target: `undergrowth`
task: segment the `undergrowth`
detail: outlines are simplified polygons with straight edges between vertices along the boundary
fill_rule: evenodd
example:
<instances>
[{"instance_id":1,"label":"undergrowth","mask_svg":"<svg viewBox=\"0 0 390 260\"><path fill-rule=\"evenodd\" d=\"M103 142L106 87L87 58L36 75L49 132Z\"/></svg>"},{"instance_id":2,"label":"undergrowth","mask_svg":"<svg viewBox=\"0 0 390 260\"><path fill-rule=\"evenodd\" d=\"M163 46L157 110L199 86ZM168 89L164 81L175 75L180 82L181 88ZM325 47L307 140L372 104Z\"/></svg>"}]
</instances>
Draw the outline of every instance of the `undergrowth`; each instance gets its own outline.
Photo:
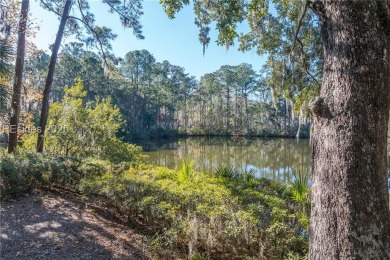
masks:
<instances>
[{"instance_id":1,"label":"undergrowth","mask_svg":"<svg viewBox=\"0 0 390 260\"><path fill-rule=\"evenodd\" d=\"M166 168L132 163L113 164L106 161L87 159L82 160L63 157L46 157L38 154L20 153L16 155L1 154L0 169L1 180L0 187L2 198L16 197L35 188L55 183L59 185L77 190L88 196L108 205L113 205L128 217L129 221L140 222L154 230L151 246L153 253L152 258L167 260L173 251L193 259L302 259L307 255L308 245L307 215L303 213L291 198L291 192L281 189L278 183L265 179L258 179L252 170L240 175L233 167L222 166L212 173L202 173L194 171L192 162L184 161L177 170L170 170Z\"/></svg>"}]
</instances>

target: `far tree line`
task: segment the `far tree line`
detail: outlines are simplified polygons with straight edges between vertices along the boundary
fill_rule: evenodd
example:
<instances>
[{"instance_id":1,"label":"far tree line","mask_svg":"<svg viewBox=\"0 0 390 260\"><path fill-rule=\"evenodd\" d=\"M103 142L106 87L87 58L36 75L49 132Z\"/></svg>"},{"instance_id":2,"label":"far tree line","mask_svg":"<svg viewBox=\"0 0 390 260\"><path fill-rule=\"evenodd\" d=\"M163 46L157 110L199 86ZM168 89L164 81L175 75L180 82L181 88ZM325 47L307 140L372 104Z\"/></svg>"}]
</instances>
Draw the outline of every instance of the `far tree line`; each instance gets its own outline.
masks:
<instances>
[{"instance_id":1,"label":"far tree line","mask_svg":"<svg viewBox=\"0 0 390 260\"><path fill-rule=\"evenodd\" d=\"M65 86L73 86L77 78L82 78L87 95L85 102L93 101L97 98L111 97L113 102L120 110L125 120L126 130L123 134L126 139L181 135L237 135L305 137L309 135L310 120L308 111L300 107L299 96L288 98L275 94L273 89L267 84L267 76L266 66L261 70L256 71L250 64L243 63L235 66L225 65L216 71L203 75L199 80L185 72L185 68L172 64L168 61L157 61L151 53L146 50L129 51L124 58L118 58L118 64L110 77L106 75L101 63L101 56L86 49L83 43L73 42L65 45L58 57L56 72L54 77L50 102L63 100ZM42 51L37 51L26 58L24 72L24 88L21 97L22 124L38 123L45 76L50 59L48 54Z\"/></svg>"}]
</instances>

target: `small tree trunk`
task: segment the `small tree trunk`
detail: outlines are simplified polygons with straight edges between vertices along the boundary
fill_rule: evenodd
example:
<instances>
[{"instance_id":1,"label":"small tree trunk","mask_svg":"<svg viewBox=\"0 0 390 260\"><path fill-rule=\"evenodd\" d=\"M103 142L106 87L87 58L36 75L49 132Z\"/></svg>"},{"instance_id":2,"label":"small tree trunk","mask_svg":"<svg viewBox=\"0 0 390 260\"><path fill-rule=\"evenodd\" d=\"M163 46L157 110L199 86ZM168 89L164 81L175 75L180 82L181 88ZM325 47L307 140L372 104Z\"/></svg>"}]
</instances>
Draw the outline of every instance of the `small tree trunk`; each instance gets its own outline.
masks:
<instances>
[{"instance_id":1,"label":"small tree trunk","mask_svg":"<svg viewBox=\"0 0 390 260\"><path fill-rule=\"evenodd\" d=\"M310 122L309 133L309 144L312 145L314 131L313 130L314 124L311 120Z\"/></svg>"},{"instance_id":2,"label":"small tree trunk","mask_svg":"<svg viewBox=\"0 0 390 260\"><path fill-rule=\"evenodd\" d=\"M235 86L235 98L234 103L235 101L234 112L234 118L233 116L234 124L234 132L235 132L239 131L237 130L238 124L238 86Z\"/></svg>"},{"instance_id":3,"label":"small tree trunk","mask_svg":"<svg viewBox=\"0 0 390 260\"><path fill-rule=\"evenodd\" d=\"M10 127L8 149L8 153L13 153L17 146L17 140L19 120L20 110L21 91L23 78L23 73L25 53L25 35L28 15L29 5L29 0L24 0L21 5L21 9L20 16L18 32L18 38L17 53L15 67L15 74L13 86L13 91L11 103L11 110Z\"/></svg>"},{"instance_id":4,"label":"small tree trunk","mask_svg":"<svg viewBox=\"0 0 390 260\"><path fill-rule=\"evenodd\" d=\"M185 130L185 134L187 134L188 120L187 105L187 95L185 95L184 106L184 118Z\"/></svg>"},{"instance_id":5,"label":"small tree trunk","mask_svg":"<svg viewBox=\"0 0 390 260\"><path fill-rule=\"evenodd\" d=\"M248 100L247 93L245 93L245 100L244 98L245 106L245 114L246 126L247 136L251 135L250 134L250 123L248 109Z\"/></svg>"},{"instance_id":6,"label":"small tree trunk","mask_svg":"<svg viewBox=\"0 0 390 260\"><path fill-rule=\"evenodd\" d=\"M285 108L284 123L284 128L286 135L290 135L288 134L287 121L287 117L289 116L288 103L286 97L285 99Z\"/></svg>"},{"instance_id":7,"label":"small tree trunk","mask_svg":"<svg viewBox=\"0 0 390 260\"><path fill-rule=\"evenodd\" d=\"M301 118L299 115L298 120L298 127L296 135L296 139L299 140L300 136L301 126Z\"/></svg>"},{"instance_id":8,"label":"small tree trunk","mask_svg":"<svg viewBox=\"0 0 390 260\"><path fill-rule=\"evenodd\" d=\"M231 118L230 113L230 90L229 85L227 85L227 90L226 88L227 93L226 104L226 129L228 135L230 132L230 122ZM230 83L226 83L228 84Z\"/></svg>"},{"instance_id":9,"label":"small tree trunk","mask_svg":"<svg viewBox=\"0 0 390 260\"><path fill-rule=\"evenodd\" d=\"M324 73L320 95L309 103L314 116L312 195L310 234L310 248L309 259L315 260L358 259L390 259L390 221L387 176L387 132L389 115L390 87L390 13L388 1L314 1L313 8L320 19L325 58Z\"/></svg>"},{"instance_id":10,"label":"small tree trunk","mask_svg":"<svg viewBox=\"0 0 390 260\"><path fill-rule=\"evenodd\" d=\"M55 42L53 47L46 80L43 94L42 103L39 126L40 132L38 135L37 144L37 153L43 153L45 129L47 123L49 108L49 98L53 81L58 52L60 47L65 28L66 23L71 9L72 4L72 0L66 0L59 28L57 33Z\"/></svg>"}]
</instances>

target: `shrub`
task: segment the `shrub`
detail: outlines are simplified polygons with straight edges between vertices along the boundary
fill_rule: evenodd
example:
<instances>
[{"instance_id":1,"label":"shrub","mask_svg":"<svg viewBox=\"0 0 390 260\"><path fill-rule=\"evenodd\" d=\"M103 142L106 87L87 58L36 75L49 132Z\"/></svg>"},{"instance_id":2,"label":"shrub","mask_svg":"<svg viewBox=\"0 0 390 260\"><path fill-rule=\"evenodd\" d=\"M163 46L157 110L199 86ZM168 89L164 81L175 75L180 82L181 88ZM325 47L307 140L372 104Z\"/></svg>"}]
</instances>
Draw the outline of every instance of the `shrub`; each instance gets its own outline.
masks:
<instances>
[{"instance_id":1,"label":"shrub","mask_svg":"<svg viewBox=\"0 0 390 260\"><path fill-rule=\"evenodd\" d=\"M73 182L77 182L77 180L71 181L76 176L75 172L78 166L79 161L56 157L57 158L49 157L45 157L40 154L32 153L20 152L17 154L4 154L0 155L0 175L1 179L0 186L1 198L15 198L26 192L28 192L37 187L48 184L54 181L69 184Z\"/></svg>"},{"instance_id":2,"label":"shrub","mask_svg":"<svg viewBox=\"0 0 390 260\"><path fill-rule=\"evenodd\" d=\"M139 163L143 161L145 156L142 153L142 147L132 144L126 143L121 140L117 138L113 138L106 141L102 147L102 152L101 157L103 160L107 160L113 163L129 162L134 165Z\"/></svg>"},{"instance_id":3,"label":"shrub","mask_svg":"<svg viewBox=\"0 0 390 260\"><path fill-rule=\"evenodd\" d=\"M307 252L307 230L301 225L303 216L288 206L287 197L284 197L283 192L276 189L277 185L271 181L263 179L230 177L200 173L192 174L187 167L189 162L182 162L182 169L178 172L159 167L142 167L138 169L133 168L119 173L108 172L98 177L83 179L80 188L83 193L100 197L104 197L107 203L115 205L128 214L130 220L142 220L150 226L155 227L159 235L155 239L152 245L160 258L169 257L168 253L178 249L190 256L198 256L202 255L208 258L238 258L243 259L247 256L257 259L286 259L291 256L304 256Z\"/></svg>"},{"instance_id":4,"label":"shrub","mask_svg":"<svg viewBox=\"0 0 390 260\"><path fill-rule=\"evenodd\" d=\"M108 160L114 163L128 162L136 164L142 159L142 147L126 143L116 135L121 131L124 122L118 108L112 104L110 99L97 99L92 102L85 103L86 92L84 90L82 80L77 79L75 85L70 88L65 88L65 94L62 101L53 103L50 108L46 135L45 136L45 153L54 156L68 156L82 158L92 156L99 159ZM23 138L23 146L26 150L35 151L37 133L31 133Z\"/></svg>"},{"instance_id":5,"label":"shrub","mask_svg":"<svg viewBox=\"0 0 390 260\"><path fill-rule=\"evenodd\" d=\"M55 184L70 188L77 189L81 179L90 176L98 176L112 168L110 164L106 161L92 159L88 158L83 161L76 158L57 156L44 156L38 153L22 152L20 151L15 154L8 154L4 153L0 154L0 199L16 198L25 193L30 191L35 188Z\"/></svg>"}]
</instances>

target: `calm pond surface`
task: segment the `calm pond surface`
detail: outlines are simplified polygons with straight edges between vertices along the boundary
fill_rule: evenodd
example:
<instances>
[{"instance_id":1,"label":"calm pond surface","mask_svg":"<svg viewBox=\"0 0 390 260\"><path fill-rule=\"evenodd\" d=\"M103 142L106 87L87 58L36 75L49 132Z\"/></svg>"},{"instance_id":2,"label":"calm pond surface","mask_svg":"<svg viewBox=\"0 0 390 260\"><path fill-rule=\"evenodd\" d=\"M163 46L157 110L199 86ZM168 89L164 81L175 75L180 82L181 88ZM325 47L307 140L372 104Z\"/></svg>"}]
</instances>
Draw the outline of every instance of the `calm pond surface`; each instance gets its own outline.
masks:
<instances>
[{"instance_id":1,"label":"calm pond surface","mask_svg":"<svg viewBox=\"0 0 390 260\"><path fill-rule=\"evenodd\" d=\"M167 140L152 140L145 143L140 143L144 148L144 154L148 155L148 162L173 169L177 168L181 161L185 158L194 161L196 170L206 172L211 172L220 165L230 165L242 171L253 169L256 170L258 177L265 177L276 180L285 181L293 170L310 170L311 166L311 149L308 140L283 139L237 138L203 137L192 137L188 138Z\"/></svg>"}]
</instances>

